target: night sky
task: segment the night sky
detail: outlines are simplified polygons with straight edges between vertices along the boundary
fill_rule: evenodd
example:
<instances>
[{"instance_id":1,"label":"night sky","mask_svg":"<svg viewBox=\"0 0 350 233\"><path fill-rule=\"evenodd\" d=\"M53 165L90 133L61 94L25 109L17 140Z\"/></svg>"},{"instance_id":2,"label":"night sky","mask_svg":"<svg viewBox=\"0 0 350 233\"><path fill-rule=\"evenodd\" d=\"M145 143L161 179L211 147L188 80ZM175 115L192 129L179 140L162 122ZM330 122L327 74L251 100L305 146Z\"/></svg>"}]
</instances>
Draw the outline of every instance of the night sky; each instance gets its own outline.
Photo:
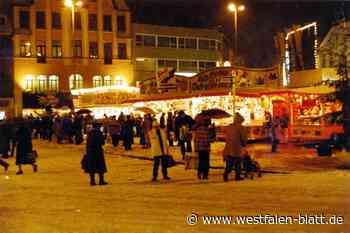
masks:
<instances>
[{"instance_id":1,"label":"night sky","mask_svg":"<svg viewBox=\"0 0 350 233\"><path fill-rule=\"evenodd\" d=\"M240 12L238 16L239 53L244 59L247 66L254 67L263 67L272 65L274 62L274 46L273 37L277 32L282 31L294 24L305 24L316 20L320 26L320 39L322 39L333 24L343 17L349 18L350 14L350 2L302 1L278 1L256 0L234 1L234 3L244 4L246 8L245 12ZM126 0L130 5L133 12L134 22L166 25L192 27L219 28L226 36L228 41L232 41L233 25L233 15L227 11L227 4L231 1L227 0Z\"/></svg>"}]
</instances>

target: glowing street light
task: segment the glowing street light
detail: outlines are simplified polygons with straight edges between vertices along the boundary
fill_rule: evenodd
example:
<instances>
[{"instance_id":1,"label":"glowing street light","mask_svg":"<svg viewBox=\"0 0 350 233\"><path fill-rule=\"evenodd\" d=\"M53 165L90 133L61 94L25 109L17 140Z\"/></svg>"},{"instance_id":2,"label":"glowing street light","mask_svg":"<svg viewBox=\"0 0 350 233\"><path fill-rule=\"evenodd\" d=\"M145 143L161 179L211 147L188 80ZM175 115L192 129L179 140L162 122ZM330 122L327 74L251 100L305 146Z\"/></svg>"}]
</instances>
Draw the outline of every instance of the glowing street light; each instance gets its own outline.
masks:
<instances>
[{"instance_id":1,"label":"glowing street light","mask_svg":"<svg viewBox=\"0 0 350 233\"><path fill-rule=\"evenodd\" d=\"M64 4L65 4L66 7L71 8L72 16L72 30L74 33L74 25L75 27L74 23L75 19L74 20L75 7L81 7L83 6L83 2L80 0L65 0Z\"/></svg>"},{"instance_id":2,"label":"glowing street light","mask_svg":"<svg viewBox=\"0 0 350 233\"><path fill-rule=\"evenodd\" d=\"M238 24L237 19L238 21L237 12L239 11L243 11L245 10L245 6L243 5L241 5L237 7L234 3L230 3L228 6L228 9L229 11L234 13L234 24L235 40L235 46L234 48L235 56L237 55L238 43L237 37L238 35Z\"/></svg>"},{"instance_id":3,"label":"glowing street light","mask_svg":"<svg viewBox=\"0 0 350 233\"><path fill-rule=\"evenodd\" d=\"M234 48L234 56L237 57L238 49L238 29L237 24L238 26L237 20L238 22L237 12L239 11L243 11L245 10L245 6L244 5L240 5L237 7L234 3L230 3L228 6L228 9L229 11L234 13L234 33L235 31L234 43L235 47ZM232 107L233 117L233 121L234 123L235 114L235 110L236 106L235 102L236 88L236 81L235 83L236 75L232 68ZM232 63L234 62L233 60Z\"/></svg>"}]
</instances>

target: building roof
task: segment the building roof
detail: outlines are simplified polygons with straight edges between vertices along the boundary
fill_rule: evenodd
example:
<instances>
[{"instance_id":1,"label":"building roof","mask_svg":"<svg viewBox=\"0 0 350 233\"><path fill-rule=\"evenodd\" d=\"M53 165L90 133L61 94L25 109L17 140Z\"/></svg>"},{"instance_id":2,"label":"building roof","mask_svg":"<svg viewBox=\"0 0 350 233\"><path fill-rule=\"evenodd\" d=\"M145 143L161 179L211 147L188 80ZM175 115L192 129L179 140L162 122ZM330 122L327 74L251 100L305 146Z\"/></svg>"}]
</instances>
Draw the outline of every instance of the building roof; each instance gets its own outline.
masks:
<instances>
[{"instance_id":1,"label":"building roof","mask_svg":"<svg viewBox=\"0 0 350 233\"><path fill-rule=\"evenodd\" d=\"M133 27L135 33L153 34L164 35L180 36L191 37L199 37L210 38L220 40L222 40L223 36L223 34L213 29L208 29L198 28L188 27L166 26L161 25L145 24L141 24L135 23L134 22Z\"/></svg>"}]
</instances>

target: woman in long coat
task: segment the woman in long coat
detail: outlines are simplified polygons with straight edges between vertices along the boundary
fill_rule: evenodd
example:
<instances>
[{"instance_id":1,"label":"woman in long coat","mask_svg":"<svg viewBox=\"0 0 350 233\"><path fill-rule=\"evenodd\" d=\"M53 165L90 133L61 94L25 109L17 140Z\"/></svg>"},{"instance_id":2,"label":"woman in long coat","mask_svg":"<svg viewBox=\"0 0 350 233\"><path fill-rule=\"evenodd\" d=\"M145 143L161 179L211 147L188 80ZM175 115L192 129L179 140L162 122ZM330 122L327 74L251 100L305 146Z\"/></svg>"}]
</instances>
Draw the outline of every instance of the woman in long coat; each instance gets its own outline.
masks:
<instances>
[{"instance_id":1,"label":"woman in long coat","mask_svg":"<svg viewBox=\"0 0 350 233\"><path fill-rule=\"evenodd\" d=\"M104 185L108 184L108 183L104 181L104 175L107 171L104 155L103 146L105 143L103 134L100 129L100 124L95 123L94 122L93 127L89 133L88 134L86 148L86 161L85 172L90 174L90 185L93 185L92 186L96 185L95 178L95 173L99 173L99 185Z\"/></svg>"},{"instance_id":2,"label":"woman in long coat","mask_svg":"<svg viewBox=\"0 0 350 233\"><path fill-rule=\"evenodd\" d=\"M32 147L32 143L31 132L29 128L23 123L21 123L16 133L16 166L17 164L19 171L15 174L19 175L23 174L22 165L28 164L32 165L34 173L35 172L37 172L36 158L35 158Z\"/></svg>"}]
</instances>

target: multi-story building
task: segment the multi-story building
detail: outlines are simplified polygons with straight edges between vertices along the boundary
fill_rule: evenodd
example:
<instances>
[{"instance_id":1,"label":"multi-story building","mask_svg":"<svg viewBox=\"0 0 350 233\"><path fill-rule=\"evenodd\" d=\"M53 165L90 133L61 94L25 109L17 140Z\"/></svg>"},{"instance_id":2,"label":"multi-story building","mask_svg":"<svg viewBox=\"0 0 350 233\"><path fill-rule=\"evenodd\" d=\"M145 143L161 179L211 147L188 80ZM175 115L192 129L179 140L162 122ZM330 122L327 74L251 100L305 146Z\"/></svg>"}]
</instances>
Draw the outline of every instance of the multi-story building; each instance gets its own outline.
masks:
<instances>
[{"instance_id":1,"label":"multi-story building","mask_svg":"<svg viewBox=\"0 0 350 233\"><path fill-rule=\"evenodd\" d=\"M20 115L22 108L22 92L68 92L73 89L128 84L133 83L132 46L132 39L131 16L129 9L124 0L73 0L69 1L59 0L13 0L12 5L12 14L13 33L12 37L13 49L13 74L15 82L14 89L15 115Z\"/></svg>"},{"instance_id":2,"label":"multi-story building","mask_svg":"<svg viewBox=\"0 0 350 233\"><path fill-rule=\"evenodd\" d=\"M13 111L14 102L13 99L13 82L12 75L13 71L12 52L12 41L11 37L12 33L10 18L7 14L10 8L10 2L5 0L0 2L0 120L4 118L6 114L10 116Z\"/></svg>"},{"instance_id":3,"label":"multi-story building","mask_svg":"<svg viewBox=\"0 0 350 233\"><path fill-rule=\"evenodd\" d=\"M165 68L173 68L179 74L190 76L205 70L215 67L218 62L222 63L223 57L223 34L215 30L195 28L176 27L144 24L133 24L134 44L134 57L135 63L134 70L135 80L140 81L156 76L159 71Z\"/></svg>"}]
</instances>

